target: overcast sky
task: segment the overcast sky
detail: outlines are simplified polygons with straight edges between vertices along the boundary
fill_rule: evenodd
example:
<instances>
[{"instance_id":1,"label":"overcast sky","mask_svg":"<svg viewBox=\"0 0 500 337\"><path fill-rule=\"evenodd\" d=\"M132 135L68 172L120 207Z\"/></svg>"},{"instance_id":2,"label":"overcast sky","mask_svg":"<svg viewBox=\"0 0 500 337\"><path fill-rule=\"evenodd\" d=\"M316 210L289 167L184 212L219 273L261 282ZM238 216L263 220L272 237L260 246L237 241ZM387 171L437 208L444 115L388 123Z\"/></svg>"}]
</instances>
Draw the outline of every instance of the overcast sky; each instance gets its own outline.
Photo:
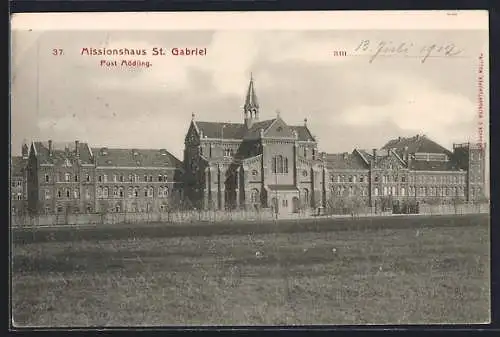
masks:
<instances>
[{"instance_id":1,"label":"overcast sky","mask_svg":"<svg viewBox=\"0 0 500 337\"><path fill-rule=\"evenodd\" d=\"M478 141L478 58L481 51L487 55L488 31L343 31L295 32L247 31L136 32L115 31L110 33L89 31L41 32L14 31L12 38L12 98L11 113L12 153L17 154L24 139L28 140L87 141L94 146L150 148L165 148L181 159L185 134L194 111L197 120L235 122L243 122L242 106L251 71L254 77L261 108L261 119L274 118L277 110L288 124L302 124L307 117L310 130L318 137L320 151L333 152L351 151L355 147L368 149L381 146L391 138L424 134L450 149L453 142ZM430 57L422 64L422 57L378 57L370 63L370 54L353 52L362 40L370 40L370 49L383 40L396 45L402 42L413 44L407 55L418 56L421 48L435 44L453 44L461 53L453 57ZM79 55L82 47L145 48L149 54L154 46L161 47L207 47L207 56L193 57L105 57ZM131 59L150 60L153 65L148 69L107 68L98 66L101 59ZM484 92L485 113L488 118L488 83L485 77ZM333 57L333 50L344 50L357 56ZM52 48L63 48L64 56L51 56Z\"/></svg>"}]
</instances>

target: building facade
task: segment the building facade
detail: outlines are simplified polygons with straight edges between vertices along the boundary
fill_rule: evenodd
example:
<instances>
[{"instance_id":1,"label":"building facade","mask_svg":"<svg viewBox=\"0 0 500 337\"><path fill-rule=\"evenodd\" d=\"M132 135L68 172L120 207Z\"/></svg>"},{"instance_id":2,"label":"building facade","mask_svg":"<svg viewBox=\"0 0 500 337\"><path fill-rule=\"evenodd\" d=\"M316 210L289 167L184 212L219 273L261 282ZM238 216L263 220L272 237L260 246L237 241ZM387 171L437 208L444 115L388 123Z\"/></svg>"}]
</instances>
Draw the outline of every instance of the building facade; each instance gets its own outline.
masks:
<instances>
[{"instance_id":1,"label":"building facade","mask_svg":"<svg viewBox=\"0 0 500 337\"><path fill-rule=\"evenodd\" d=\"M22 156L12 156L11 158L10 169L11 213L17 215L21 215L25 214L27 207L27 169L26 171L29 150L27 145L23 143L22 148Z\"/></svg>"},{"instance_id":2,"label":"building facade","mask_svg":"<svg viewBox=\"0 0 500 337\"><path fill-rule=\"evenodd\" d=\"M185 195L198 207L206 209L271 208L279 213L292 213L307 209L338 207L355 204L380 210L395 207L408 202L442 203L479 201L485 199L485 144L457 144L451 152L425 136L398 138L390 141L380 149L365 150L356 149L350 153L330 154L318 152L318 145L305 120L303 125L287 125L278 112L275 118L260 121L260 110L253 78L248 87L243 110L243 123L229 123L197 121L194 114L185 139L184 163L185 171Z\"/></svg>"},{"instance_id":3,"label":"building facade","mask_svg":"<svg viewBox=\"0 0 500 337\"><path fill-rule=\"evenodd\" d=\"M32 142L27 162L27 209L30 214L104 213L113 212L149 212L165 210L170 199L181 186L182 167L180 161L165 150L146 150L124 149L92 148L88 144L77 141L73 143L55 143L50 140L46 142Z\"/></svg>"}]
</instances>

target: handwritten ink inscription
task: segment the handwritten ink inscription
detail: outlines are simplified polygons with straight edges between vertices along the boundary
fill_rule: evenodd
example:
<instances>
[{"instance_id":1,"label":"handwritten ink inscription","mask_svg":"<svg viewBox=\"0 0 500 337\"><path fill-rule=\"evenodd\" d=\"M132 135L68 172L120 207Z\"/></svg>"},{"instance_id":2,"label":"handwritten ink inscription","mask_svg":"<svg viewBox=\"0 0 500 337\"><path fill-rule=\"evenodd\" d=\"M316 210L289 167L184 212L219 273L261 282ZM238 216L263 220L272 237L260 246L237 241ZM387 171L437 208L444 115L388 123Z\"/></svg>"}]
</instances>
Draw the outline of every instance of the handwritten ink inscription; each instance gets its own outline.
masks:
<instances>
[{"instance_id":1,"label":"handwritten ink inscription","mask_svg":"<svg viewBox=\"0 0 500 337\"><path fill-rule=\"evenodd\" d=\"M412 42L400 42L386 41L384 40L376 42L369 40L361 40L360 42L354 50L354 53L358 55L368 55L370 64L379 57L414 57L420 59L420 63L425 63L429 58L440 57L448 58L460 56L464 51L459 48L453 43L440 44L436 43L424 45L418 45Z\"/></svg>"}]
</instances>

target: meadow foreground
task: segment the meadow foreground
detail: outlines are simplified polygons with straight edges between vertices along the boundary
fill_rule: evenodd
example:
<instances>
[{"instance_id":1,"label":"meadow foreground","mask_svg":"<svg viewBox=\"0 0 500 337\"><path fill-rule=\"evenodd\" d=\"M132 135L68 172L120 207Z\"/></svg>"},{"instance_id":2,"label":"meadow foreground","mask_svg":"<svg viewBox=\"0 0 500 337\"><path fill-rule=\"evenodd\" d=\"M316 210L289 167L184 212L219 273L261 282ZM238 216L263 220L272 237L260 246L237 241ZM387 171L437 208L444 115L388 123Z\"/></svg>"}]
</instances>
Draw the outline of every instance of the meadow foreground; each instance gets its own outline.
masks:
<instances>
[{"instance_id":1,"label":"meadow foreground","mask_svg":"<svg viewBox=\"0 0 500 337\"><path fill-rule=\"evenodd\" d=\"M490 246L488 217L482 215L467 219L467 224L461 223L451 216L448 225L432 225L427 218L426 225L414 228L408 226L367 228L362 226L349 230L297 231L180 236L139 236L130 231L128 236L115 239L101 237L28 243L13 242L12 307L15 326L134 326L157 325L263 325L326 324L383 324L484 323L490 320Z\"/></svg>"}]
</instances>

